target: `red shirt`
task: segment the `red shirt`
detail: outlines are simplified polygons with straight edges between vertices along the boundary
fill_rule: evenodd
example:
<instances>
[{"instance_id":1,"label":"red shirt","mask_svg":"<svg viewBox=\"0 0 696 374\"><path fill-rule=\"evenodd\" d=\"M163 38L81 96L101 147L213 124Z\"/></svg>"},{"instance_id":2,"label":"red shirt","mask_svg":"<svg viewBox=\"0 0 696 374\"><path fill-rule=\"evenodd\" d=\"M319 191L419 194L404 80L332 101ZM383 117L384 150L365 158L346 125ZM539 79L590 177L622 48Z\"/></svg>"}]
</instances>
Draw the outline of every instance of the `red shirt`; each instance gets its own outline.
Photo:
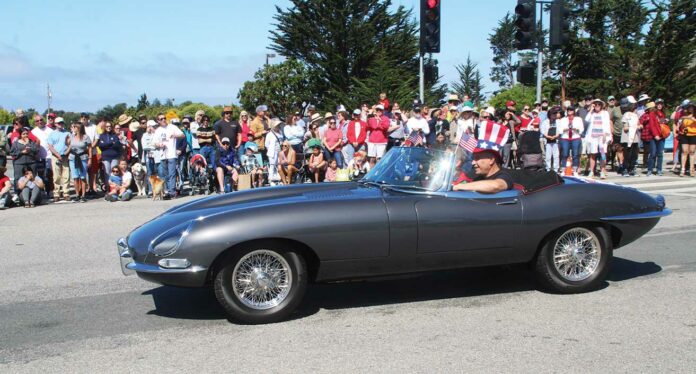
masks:
<instances>
[{"instance_id":1,"label":"red shirt","mask_svg":"<svg viewBox=\"0 0 696 374\"><path fill-rule=\"evenodd\" d=\"M15 140L21 137L21 133L15 130L10 135L10 145L14 143ZM40 142L39 141L38 138L35 137L32 132L29 132L28 136L30 140L36 143Z\"/></svg>"},{"instance_id":2,"label":"red shirt","mask_svg":"<svg viewBox=\"0 0 696 374\"><path fill-rule=\"evenodd\" d=\"M10 181L9 177L6 175L2 175L4 176L0 177L0 190L2 190L5 186L6 183Z\"/></svg>"},{"instance_id":3,"label":"red shirt","mask_svg":"<svg viewBox=\"0 0 696 374\"><path fill-rule=\"evenodd\" d=\"M376 144L384 144L388 143L387 132L390 126L390 121L388 117L382 115L380 118L372 117L368 119L368 128L370 131L369 142Z\"/></svg>"},{"instance_id":4,"label":"red shirt","mask_svg":"<svg viewBox=\"0 0 696 374\"><path fill-rule=\"evenodd\" d=\"M385 111L389 111L390 109L390 103L388 99L386 98L382 100L379 100L379 104L383 105Z\"/></svg>"},{"instance_id":5,"label":"red shirt","mask_svg":"<svg viewBox=\"0 0 696 374\"><path fill-rule=\"evenodd\" d=\"M240 121L241 132L242 140L242 144L245 144L248 140L248 136L251 131L248 124L248 121Z\"/></svg>"},{"instance_id":6,"label":"red shirt","mask_svg":"<svg viewBox=\"0 0 696 374\"><path fill-rule=\"evenodd\" d=\"M367 137L367 124L363 121L355 121L353 120L348 123L347 135L348 143L358 143L359 145L364 143ZM356 139L356 125L358 123L360 130L358 135Z\"/></svg>"},{"instance_id":7,"label":"red shirt","mask_svg":"<svg viewBox=\"0 0 696 374\"><path fill-rule=\"evenodd\" d=\"M336 143L341 141L342 137L342 132L341 130L337 128L335 129L327 128L324 134L324 142L325 142L327 146L329 146L333 147ZM338 151L342 149L340 144L334 148L334 151Z\"/></svg>"},{"instance_id":8,"label":"red shirt","mask_svg":"<svg viewBox=\"0 0 696 374\"><path fill-rule=\"evenodd\" d=\"M645 113L641 116L640 121L643 125L643 129L641 135L641 139L644 141L649 141L653 139L661 134L661 129L658 117L654 111L650 111Z\"/></svg>"}]
</instances>

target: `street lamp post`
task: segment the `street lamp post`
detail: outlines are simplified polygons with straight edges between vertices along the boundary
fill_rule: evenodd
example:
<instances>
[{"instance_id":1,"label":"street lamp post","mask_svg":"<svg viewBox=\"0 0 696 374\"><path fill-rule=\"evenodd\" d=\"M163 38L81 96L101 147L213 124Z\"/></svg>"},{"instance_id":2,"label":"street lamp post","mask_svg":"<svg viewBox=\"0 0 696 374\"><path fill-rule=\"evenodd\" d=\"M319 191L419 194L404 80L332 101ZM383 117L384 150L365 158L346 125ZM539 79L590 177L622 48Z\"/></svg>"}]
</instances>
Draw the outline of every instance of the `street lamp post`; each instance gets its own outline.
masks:
<instances>
[{"instance_id":1,"label":"street lamp post","mask_svg":"<svg viewBox=\"0 0 696 374\"><path fill-rule=\"evenodd\" d=\"M267 66L269 63L269 58L275 58L276 56L276 54L272 53L267 53L266 56L266 61L265 65Z\"/></svg>"}]
</instances>

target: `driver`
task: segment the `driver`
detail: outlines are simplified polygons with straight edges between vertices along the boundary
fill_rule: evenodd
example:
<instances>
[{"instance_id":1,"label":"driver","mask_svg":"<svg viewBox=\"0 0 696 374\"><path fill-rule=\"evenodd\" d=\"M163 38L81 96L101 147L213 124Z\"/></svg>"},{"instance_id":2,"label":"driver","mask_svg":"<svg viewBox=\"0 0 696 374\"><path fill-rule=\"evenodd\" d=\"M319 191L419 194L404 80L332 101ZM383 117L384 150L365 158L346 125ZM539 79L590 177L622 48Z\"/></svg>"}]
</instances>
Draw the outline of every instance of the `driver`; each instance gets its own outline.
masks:
<instances>
[{"instance_id":1,"label":"driver","mask_svg":"<svg viewBox=\"0 0 696 374\"><path fill-rule=\"evenodd\" d=\"M476 177L473 182L457 184L453 186L453 190L458 191L472 191L482 193L490 194L512 189L513 187L513 179L509 170L501 167L502 161L502 157L500 153L497 149L501 149L500 145L495 142L480 141L474 150L472 164Z\"/></svg>"}]
</instances>

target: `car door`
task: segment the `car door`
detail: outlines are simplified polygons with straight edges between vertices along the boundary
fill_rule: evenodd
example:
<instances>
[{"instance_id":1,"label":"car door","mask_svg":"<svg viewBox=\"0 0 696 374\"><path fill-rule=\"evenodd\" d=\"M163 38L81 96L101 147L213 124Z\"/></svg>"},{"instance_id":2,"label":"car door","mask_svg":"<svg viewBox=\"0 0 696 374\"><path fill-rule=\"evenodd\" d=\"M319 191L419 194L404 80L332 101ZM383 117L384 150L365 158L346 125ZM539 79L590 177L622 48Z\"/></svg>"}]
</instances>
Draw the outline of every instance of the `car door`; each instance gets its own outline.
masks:
<instances>
[{"instance_id":1,"label":"car door","mask_svg":"<svg viewBox=\"0 0 696 374\"><path fill-rule=\"evenodd\" d=\"M514 256L515 238L519 235L522 221L522 197L516 189L495 194L483 194L465 191L452 191L420 200L415 204L418 226L417 252L419 256L430 255L444 255L444 259L459 261L464 261L466 265L481 265L512 262Z\"/></svg>"}]
</instances>

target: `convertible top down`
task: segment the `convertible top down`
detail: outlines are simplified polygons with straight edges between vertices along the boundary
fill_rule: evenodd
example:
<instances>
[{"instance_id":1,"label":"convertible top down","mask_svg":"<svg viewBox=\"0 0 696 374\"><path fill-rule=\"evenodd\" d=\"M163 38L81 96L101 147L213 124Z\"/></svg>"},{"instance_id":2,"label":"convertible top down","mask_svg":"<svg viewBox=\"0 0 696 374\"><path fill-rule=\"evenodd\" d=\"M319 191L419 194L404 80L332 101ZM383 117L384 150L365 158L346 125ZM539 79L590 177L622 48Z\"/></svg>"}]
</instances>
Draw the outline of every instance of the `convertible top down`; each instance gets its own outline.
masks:
<instances>
[{"instance_id":1,"label":"convertible top down","mask_svg":"<svg viewBox=\"0 0 696 374\"><path fill-rule=\"evenodd\" d=\"M502 264L531 263L542 285L561 293L587 292L598 287L606 277L614 249L627 245L652 229L661 218L671 213L661 196L653 197L632 188L574 178L555 179L557 183L544 183L489 195L451 190L456 165L454 154L420 148L394 148L359 182L307 184L255 189L196 200L175 207L137 228L117 243L122 269L125 275L136 273L143 279L167 285L190 287L214 286L218 300L232 318L245 323L266 323L285 319L301 301L308 282L319 282L446 269Z\"/></svg>"}]
</instances>

